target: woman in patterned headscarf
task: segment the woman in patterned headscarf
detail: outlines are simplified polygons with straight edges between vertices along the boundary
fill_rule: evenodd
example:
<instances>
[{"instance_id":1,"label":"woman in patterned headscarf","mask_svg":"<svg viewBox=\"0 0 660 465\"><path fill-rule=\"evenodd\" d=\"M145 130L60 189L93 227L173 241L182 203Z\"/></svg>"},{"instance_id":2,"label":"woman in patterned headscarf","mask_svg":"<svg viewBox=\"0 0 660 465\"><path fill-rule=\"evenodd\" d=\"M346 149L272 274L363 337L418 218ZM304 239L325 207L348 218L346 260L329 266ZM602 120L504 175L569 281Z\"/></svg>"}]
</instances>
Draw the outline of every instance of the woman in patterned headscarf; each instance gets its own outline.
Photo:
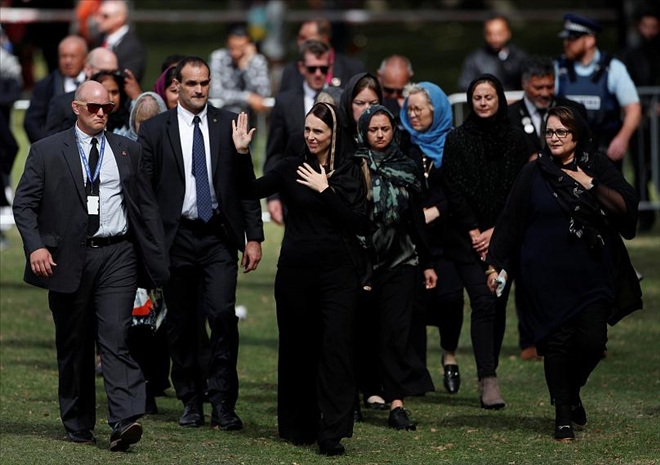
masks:
<instances>
[{"instance_id":1,"label":"woman in patterned headscarf","mask_svg":"<svg viewBox=\"0 0 660 465\"><path fill-rule=\"evenodd\" d=\"M369 203L369 217L377 225L377 230L364 239L370 251L372 271L369 287L371 310L377 320L379 365L384 400L391 405L388 421L390 427L401 430L416 430L416 423L411 421L403 406L404 397L422 395L435 389L425 366L416 355L410 339L415 295L417 289L418 267L422 267L427 290L436 286L437 276L429 262L430 256L427 245L423 239L424 223L420 201L422 186L422 176L418 164L400 150L398 138L398 131L394 116L383 105L373 105L363 111L357 123L358 148L354 156L361 160L367 184Z\"/></svg>"},{"instance_id":2,"label":"woman in patterned headscarf","mask_svg":"<svg viewBox=\"0 0 660 465\"><path fill-rule=\"evenodd\" d=\"M549 110L545 133L547 144L536 161L524 167L515 183L492 236L488 259L492 271L488 286L495 291L494 277L502 269L513 272L529 303L529 319L539 353L544 355L546 381L552 402L555 406L555 440L569 440L575 438L572 425L585 426L587 419L579 392L599 362L607 341L607 324L614 324L630 312L642 308L641 291L637 278L620 235L630 240L635 236L638 208L638 200L634 190L607 157L596 153L590 146L590 135L587 123L568 107L556 107Z\"/></svg>"},{"instance_id":3,"label":"woman in patterned headscarf","mask_svg":"<svg viewBox=\"0 0 660 465\"><path fill-rule=\"evenodd\" d=\"M261 198L279 192L288 209L287 225L284 233L275 283L275 293L279 334L278 381L278 424L280 437L297 444L311 444L318 440L320 454L339 455L344 453L343 438L352 436L355 386L352 358L355 311L366 257L356 235L370 232L370 223L366 216L366 189L357 159L344 157L341 145L341 127L334 104L316 103L305 118L304 136L306 146L301 157L285 157L270 171L249 186L251 197ZM247 114L239 115L239 126L247 127Z\"/></svg>"}]
</instances>

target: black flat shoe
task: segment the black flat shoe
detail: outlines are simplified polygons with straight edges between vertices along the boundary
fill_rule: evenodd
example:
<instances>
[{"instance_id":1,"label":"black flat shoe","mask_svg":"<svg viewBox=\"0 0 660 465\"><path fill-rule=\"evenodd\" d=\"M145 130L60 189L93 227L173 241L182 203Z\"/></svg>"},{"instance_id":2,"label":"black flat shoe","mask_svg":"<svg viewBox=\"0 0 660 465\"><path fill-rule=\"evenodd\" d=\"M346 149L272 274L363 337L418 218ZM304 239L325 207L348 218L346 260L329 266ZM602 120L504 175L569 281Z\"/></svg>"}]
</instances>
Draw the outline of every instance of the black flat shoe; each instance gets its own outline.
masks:
<instances>
[{"instance_id":1,"label":"black flat shoe","mask_svg":"<svg viewBox=\"0 0 660 465\"><path fill-rule=\"evenodd\" d=\"M123 420L114 425L110 440L110 450L114 452L120 451L122 452L128 450L130 445L140 441L142 434L142 427L140 423L136 421L127 420Z\"/></svg>"},{"instance_id":2,"label":"black flat shoe","mask_svg":"<svg viewBox=\"0 0 660 465\"><path fill-rule=\"evenodd\" d=\"M388 421L388 425L393 428L399 430L403 430L416 431L416 423L410 420L407 412L401 407L396 408L391 410L389 416Z\"/></svg>"},{"instance_id":3,"label":"black flat shoe","mask_svg":"<svg viewBox=\"0 0 660 465\"><path fill-rule=\"evenodd\" d=\"M446 390L450 394L454 394L458 393L460 387L461 381L458 365L454 364L448 364L444 365L444 369L443 384Z\"/></svg>"},{"instance_id":4,"label":"black flat shoe","mask_svg":"<svg viewBox=\"0 0 660 465\"><path fill-rule=\"evenodd\" d=\"M67 434L67 439L71 442L81 444L96 444L96 439L93 434L91 430L79 430L77 431L67 431L66 436Z\"/></svg>"},{"instance_id":5,"label":"black flat shoe","mask_svg":"<svg viewBox=\"0 0 660 465\"><path fill-rule=\"evenodd\" d=\"M326 439L319 442L319 454L327 456L334 456L343 455L345 452L345 447L338 441L334 439Z\"/></svg>"},{"instance_id":6,"label":"black flat shoe","mask_svg":"<svg viewBox=\"0 0 660 465\"><path fill-rule=\"evenodd\" d=\"M564 425L556 425L555 430L554 436L556 441L570 441L575 439L574 430L570 424L566 424Z\"/></svg>"},{"instance_id":7,"label":"black flat shoe","mask_svg":"<svg viewBox=\"0 0 660 465\"><path fill-rule=\"evenodd\" d=\"M554 438L559 441L569 441L575 439L575 435L571 423L571 407L567 405L563 406L555 406L556 413Z\"/></svg>"}]
</instances>

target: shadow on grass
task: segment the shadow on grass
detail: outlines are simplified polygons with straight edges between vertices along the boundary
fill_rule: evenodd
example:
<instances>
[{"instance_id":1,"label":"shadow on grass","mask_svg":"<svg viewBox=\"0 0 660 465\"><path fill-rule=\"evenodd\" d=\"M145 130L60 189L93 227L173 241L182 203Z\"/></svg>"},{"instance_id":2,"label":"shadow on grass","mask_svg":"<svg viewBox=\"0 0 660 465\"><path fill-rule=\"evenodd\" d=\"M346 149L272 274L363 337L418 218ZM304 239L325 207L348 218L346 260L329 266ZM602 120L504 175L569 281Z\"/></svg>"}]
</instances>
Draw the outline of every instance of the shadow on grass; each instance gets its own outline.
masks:
<instances>
[{"instance_id":1,"label":"shadow on grass","mask_svg":"<svg viewBox=\"0 0 660 465\"><path fill-rule=\"evenodd\" d=\"M25 421L4 421L0 422L0 432L1 436L10 435L31 436L56 440L66 441L66 434L63 426L59 422L52 422L36 423L32 420L27 420Z\"/></svg>"},{"instance_id":2,"label":"shadow on grass","mask_svg":"<svg viewBox=\"0 0 660 465\"><path fill-rule=\"evenodd\" d=\"M55 350L55 340L50 338L48 339L22 339L18 338L14 339L8 339L4 338L0 344L3 350L12 349L42 349Z\"/></svg>"}]
</instances>

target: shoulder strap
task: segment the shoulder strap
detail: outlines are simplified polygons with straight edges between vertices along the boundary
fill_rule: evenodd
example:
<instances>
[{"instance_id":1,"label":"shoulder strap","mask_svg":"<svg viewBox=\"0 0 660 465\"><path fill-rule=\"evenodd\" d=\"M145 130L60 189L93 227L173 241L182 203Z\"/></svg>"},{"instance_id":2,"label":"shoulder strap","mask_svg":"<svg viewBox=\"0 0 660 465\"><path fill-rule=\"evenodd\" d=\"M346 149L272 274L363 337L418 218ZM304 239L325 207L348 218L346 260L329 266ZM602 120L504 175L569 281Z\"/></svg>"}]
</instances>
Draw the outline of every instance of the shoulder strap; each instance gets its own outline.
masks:
<instances>
[{"instance_id":1,"label":"shoulder strap","mask_svg":"<svg viewBox=\"0 0 660 465\"><path fill-rule=\"evenodd\" d=\"M595 83L599 81L604 74L609 70L609 66L614 56L608 53L603 52L600 60L597 66L597 70L593 75L591 80Z\"/></svg>"}]
</instances>

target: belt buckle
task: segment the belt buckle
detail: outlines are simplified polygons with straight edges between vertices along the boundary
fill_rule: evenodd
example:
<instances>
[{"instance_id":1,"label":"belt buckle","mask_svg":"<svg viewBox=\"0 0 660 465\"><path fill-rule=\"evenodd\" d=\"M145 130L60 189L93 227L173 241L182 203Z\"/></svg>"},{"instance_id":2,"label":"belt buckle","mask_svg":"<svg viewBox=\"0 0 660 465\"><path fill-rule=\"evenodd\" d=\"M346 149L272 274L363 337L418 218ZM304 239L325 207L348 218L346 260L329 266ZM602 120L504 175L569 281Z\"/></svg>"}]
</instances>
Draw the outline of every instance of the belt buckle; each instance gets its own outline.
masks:
<instances>
[{"instance_id":1,"label":"belt buckle","mask_svg":"<svg viewBox=\"0 0 660 465\"><path fill-rule=\"evenodd\" d=\"M93 248L100 248L101 246L101 245L98 240L94 238L90 238L87 242L88 242L88 247Z\"/></svg>"}]
</instances>

